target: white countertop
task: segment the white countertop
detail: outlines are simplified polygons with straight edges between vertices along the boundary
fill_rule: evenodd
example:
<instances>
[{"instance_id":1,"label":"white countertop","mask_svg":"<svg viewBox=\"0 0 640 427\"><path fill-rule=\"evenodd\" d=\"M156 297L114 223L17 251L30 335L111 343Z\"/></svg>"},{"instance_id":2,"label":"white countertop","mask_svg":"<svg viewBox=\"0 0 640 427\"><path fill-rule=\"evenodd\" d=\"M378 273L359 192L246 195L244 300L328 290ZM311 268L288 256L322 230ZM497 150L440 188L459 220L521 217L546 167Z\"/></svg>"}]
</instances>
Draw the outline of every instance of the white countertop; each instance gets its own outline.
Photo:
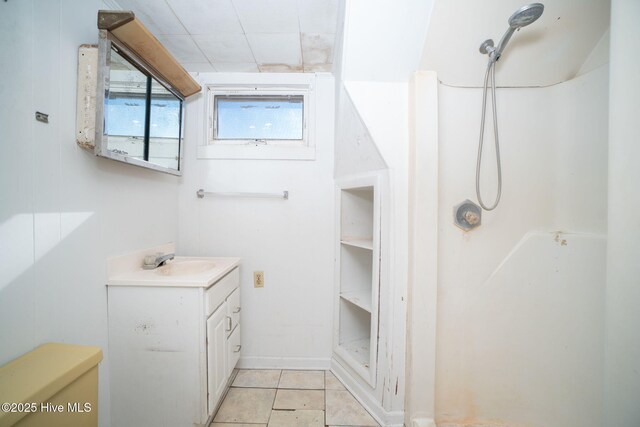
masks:
<instances>
[{"instance_id":1,"label":"white countertop","mask_svg":"<svg viewBox=\"0 0 640 427\"><path fill-rule=\"evenodd\" d=\"M165 265L152 270L146 270L141 267L125 272L120 272L108 278L107 286L138 286L161 287L199 287L208 288L240 264L240 258L236 257L176 257ZM195 272L190 272L188 268L181 268L181 263L195 266ZM208 263L212 264L209 268Z\"/></svg>"}]
</instances>

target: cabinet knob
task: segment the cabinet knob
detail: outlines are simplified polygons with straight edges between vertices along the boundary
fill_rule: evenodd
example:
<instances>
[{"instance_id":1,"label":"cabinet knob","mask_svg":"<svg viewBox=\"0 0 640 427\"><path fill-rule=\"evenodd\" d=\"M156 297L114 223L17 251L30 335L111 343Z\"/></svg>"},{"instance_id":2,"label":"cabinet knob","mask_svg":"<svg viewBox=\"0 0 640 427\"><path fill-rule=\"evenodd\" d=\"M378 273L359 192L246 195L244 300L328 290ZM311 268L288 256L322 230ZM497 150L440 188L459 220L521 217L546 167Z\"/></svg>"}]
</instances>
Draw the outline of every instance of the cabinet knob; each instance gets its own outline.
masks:
<instances>
[{"instance_id":1,"label":"cabinet knob","mask_svg":"<svg viewBox=\"0 0 640 427\"><path fill-rule=\"evenodd\" d=\"M239 353L241 349L242 345L237 345L235 351L234 349L234 353Z\"/></svg>"},{"instance_id":2,"label":"cabinet knob","mask_svg":"<svg viewBox=\"0 0 640 427\"><path fill-rule=\"evenodd\" d=\"M236 307L234 311L232 312L235 314L240 312L241 311L241 307Z\"/></svg>"},{"instance_id":3,"label":"cabinet knob","mask_svg":"<svg viewBox=\"0 0 640 427\"><path fill-rule=\"evenodd\" d=\"M232 330L232 318L230 316L226 316L227 322L227 327L226 331L228 332Z\"/></svg>"}]
</instances>

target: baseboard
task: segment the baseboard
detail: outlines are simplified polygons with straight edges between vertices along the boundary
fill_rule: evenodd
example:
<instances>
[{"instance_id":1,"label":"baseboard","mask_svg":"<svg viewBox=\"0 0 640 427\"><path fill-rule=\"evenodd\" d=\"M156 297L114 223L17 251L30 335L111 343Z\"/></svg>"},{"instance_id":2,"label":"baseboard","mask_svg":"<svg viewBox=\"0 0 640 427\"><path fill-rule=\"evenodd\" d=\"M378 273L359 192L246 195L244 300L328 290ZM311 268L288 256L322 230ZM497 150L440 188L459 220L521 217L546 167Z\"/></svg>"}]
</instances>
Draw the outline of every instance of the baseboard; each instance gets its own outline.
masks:
<instances>
[{"instance_id":1,"label":"baseboard","mask_svg":"<svg viewBox=\"0 0 640 427\"><path fill-rule=\"evenodd\" d=\"M511 425L500 423L501 424L496 424L490 421L486 422L479 421L475 422L474 420L469 422L462 423L454 422L440 422L438 427L510 427Z\"/></svg>"},{"instance_id":2,"label":"baseboard","mask_svg":"<svg viewBox=\"0 0 640 427\"><path fill-rule=\"evenodd\" d=\"M404 411L394 411L390 412L385 410L380 404L362 385L355 381L346 369L334 358L331 361L331 370L334 374L360 403L382 427L404 427Z\"/></svg>"},{"instance_id":3,"label":"baseboard","mask_svg":"<svg viewBox=\"0 0 640 427\"><path fill-rule=\"evenodd\" d=\"M433 419L423 418L412 418L410 427L436 427L435 421Z\"/></svg>"},{"instance_id":4,"label":"baseboard","mask_svg":"<svg viewBox=\"0 0 640 427\"><path fill-rule=\"evenodd\" d=\"M279 357L258 357L246 356L240 358L236 368L243 369L289 369L312 370L328 370L331 366L331 359L327 358L301 358Z\"/></svg>"}]
</instances>

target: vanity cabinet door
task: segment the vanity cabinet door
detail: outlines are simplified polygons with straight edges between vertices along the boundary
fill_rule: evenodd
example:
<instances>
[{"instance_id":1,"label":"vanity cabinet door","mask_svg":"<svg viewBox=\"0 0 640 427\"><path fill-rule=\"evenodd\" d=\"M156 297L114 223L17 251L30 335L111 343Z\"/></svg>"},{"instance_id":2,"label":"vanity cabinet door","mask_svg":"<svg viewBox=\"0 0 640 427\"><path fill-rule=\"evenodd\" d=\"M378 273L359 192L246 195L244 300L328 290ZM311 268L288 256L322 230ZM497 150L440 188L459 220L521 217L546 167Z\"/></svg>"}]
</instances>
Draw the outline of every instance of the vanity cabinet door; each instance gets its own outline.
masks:
<instances>
[{"instance_id":1,"label":"vanity cabinet door","mask_svg":"<svg viewBox=\"0 0 640 427\"><path fill-rule=\"evenodd\" d=\"M234 331L236 327L240 322L240 313L241 309L240 302L240 291L238 287L226 298L228 316L230 317L230 327L228 331L229 336Z\"/></svg>"},{"instance_id":2,"label":"vanity cabinet door","mask_svg":"<svg viewBox=\"0 0 640 427\"><path fill-rule=\"evenodd\" d=\"M227 308L225 302L208 318L206 323L207 333L207 359L208 393L208 413L210 416L215 409L225 389L228 377L227 372Z\"/></svg>"},{"instance_id":3,"label":"vanity cabinet door","mask_svg":"<svg viewBox=\"0 0 640 427\"><path fill-rule=\"evenodd\" d=\"M227 368L226 373L228 377L230 377L234 368L235 368L240 356L241 347L241 328L239 324L233 331L233 332L229 337L227 343Z\"/></svg>"}]
</instances>

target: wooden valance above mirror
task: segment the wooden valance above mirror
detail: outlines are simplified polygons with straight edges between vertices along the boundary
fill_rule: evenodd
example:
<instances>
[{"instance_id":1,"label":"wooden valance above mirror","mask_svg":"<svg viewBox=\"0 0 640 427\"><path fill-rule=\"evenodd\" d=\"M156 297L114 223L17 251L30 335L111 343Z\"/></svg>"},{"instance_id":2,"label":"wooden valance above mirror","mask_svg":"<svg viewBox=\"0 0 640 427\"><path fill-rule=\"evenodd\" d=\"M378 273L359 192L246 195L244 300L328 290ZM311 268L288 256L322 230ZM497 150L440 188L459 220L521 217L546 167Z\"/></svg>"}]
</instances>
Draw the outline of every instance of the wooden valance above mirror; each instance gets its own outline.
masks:
<instances>
[{"instance_id":1,"label":"wooden valance above mirror","mask_svg":"<svg viewBox=\"0 0 640 427\"><path fill-rule=\"evenodd\" d=\"M200 92L201 87L187 72L168 51L136 17L132 11L109 11L101 10L98 14L98 29L107 30L124 45L141 59L161 77L185 98Z\"/></svg>"}]
</instances>

